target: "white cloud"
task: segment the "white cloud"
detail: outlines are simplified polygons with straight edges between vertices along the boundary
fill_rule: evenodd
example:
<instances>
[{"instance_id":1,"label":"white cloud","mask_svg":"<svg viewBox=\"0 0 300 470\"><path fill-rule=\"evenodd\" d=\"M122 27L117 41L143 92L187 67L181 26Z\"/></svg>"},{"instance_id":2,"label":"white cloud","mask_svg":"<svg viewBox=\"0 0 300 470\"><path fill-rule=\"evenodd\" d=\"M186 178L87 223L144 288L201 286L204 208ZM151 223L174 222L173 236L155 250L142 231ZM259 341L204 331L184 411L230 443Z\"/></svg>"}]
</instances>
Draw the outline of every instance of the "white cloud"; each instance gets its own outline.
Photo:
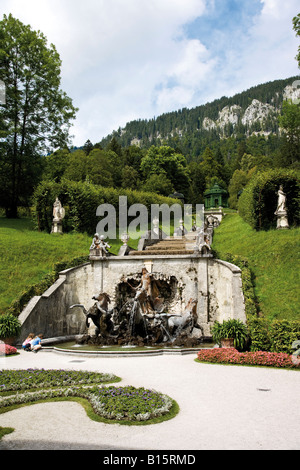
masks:
<instances>
[{"instance_id":1,"label":"white cloud","mask_svg":"<svg viewBox=\"0 0 300 470\"><path fill-rule=\"evenodd\" d=\"M44 32L50 42L54 43L63 61L62 74L63 89L73 98L74 104L80 108L73 132L76 136L75 143L79 145L88 138L94 141L100 140L106 134L133 118L153 117L158 108L153 100L155 88L173 74L184 92L177 94L174 89L170 94L173 98L166 103L168 110L175 109L184 104L183 96L190 97L196 70L200 78L202 73L200 65L205 54L199 41L188 41L184 38L182 27L205 12L205 0L109 0L27 0L25 9L23 0L3 0L0 12L11 12L22 21ZM163 99L157 95L156 99L160 110L164 110L161 103Z\"/></svg>"},{"instance_id":2,"label":"white cloud","mask_svg":"<svg viewBox=\"0 0 300 470\"><path fill-rule=\"evenodd\" d=\"M118 127L133 119L151 118L155 115L185 107L193 107L224 95L229 95L264 81L296 74L297 65L294 59L298 46L292 27L292 17L298 13L298 0L286 0L283 5L281 0L263 0L261 13L256 17L252 27L239 35L233 31L234 40L227 45L223 31L216 32L213 39L223 46L216 51L211 43L204 46L200 30L197 37L188 38L185 26L202 15L211 13L212 0L85 0L1 0L0 15L10 12L22 21L43 32L56 47L62 59L62 87L80 109L72 132L76 137L73 144L81 145L89 138L94 143Z\"/></svg>"}]
</instances>

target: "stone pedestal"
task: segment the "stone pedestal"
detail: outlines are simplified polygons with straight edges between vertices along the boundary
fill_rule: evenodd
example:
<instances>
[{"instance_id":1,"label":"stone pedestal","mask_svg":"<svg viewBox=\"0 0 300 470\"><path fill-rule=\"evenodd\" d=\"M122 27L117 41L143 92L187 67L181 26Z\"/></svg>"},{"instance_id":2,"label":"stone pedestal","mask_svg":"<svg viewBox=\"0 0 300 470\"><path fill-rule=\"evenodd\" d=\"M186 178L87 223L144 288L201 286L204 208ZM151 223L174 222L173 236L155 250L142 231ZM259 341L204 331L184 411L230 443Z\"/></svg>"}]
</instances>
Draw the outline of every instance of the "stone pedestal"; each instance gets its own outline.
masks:
<instances>
[{"instance_id":1,"label":"stone pedestal","mask_svg":"<svg viewBox=\"0 0 300 470\"><path fill-rule=\"evenodd\" d=\"M54 220L52 224L52 228L51 233L58 233L62 234L63 232L62 225L62 221L60 220L56 221Z\"/></svg>"},{"instance_id":2,"label":"stone pedestal","mask_svg":"<svg viewBox=\"0 0 300 470\"><path fill-rule=\"evenodd\" d=\"M287 211L278 211L276 212L277 220L277 229L289 229L288 217L287 216Z\"/></svg>"}]
</instances>

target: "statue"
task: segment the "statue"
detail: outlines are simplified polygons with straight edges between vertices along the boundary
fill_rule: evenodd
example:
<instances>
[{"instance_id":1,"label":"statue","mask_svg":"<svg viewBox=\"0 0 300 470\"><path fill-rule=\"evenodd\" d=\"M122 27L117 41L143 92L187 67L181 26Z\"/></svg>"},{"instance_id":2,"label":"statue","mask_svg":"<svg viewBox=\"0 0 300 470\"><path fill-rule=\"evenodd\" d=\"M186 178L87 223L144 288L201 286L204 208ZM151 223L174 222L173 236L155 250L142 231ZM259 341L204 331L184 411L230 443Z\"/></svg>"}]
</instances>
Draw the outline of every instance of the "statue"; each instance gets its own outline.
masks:
<instances>
[{"instance_id":1,"label":"statue","mask_svg":"<svg viewBox=\"0 0 300 470\"><path fill-rule=\"evenodd\" d=\"M56 199L53 205L53 218L52 229L51 233L62 233L62 220L64 219L65 215L65 210L62 206L61 202L59 200L57 196Z\"/></svg>"},{"instance_id":2,"label":"statue","mask_svg":"<svg viewBox=\"0 0 300 470\"><path fill-rule=\"evenodd\" d=\"M112 247L105 241L104 242L105 238L102 234L99 238L99 234L97 233L95 233L92 243L90 247L90 251L96 250L96 256L106 257L107 254L109 254L108 249Z\"/></svg>"},{"instance_id":3,"label":"statue","mask_svg":"<svg viewBox=\"0 0 300 470\"><path fill-rule=\"evenodd\" d=\"M283 191L283 187L281 184L278 193L277 191L278 198L278 202L277 209L275 213L276 216L280 212L286 211L286 195Z\"/></svg>"},{"instance_id":4,"label":"statue","mask_svg":"<svg viewBox=\"0 0 300 470\"><path fill-rule=\"evenodd\" d=\"M277 229L288 229L289 225L287 216L286 199L286 195L283 190L283 186L281 184L277 193L278 197L278 201L277 208L275 214L277 217Z\"/></svg>"},{"instance_id":5,"label":"statue","mask_svg":"<svg viewBox=\"0 0 300 470\"><path fill-rule=\"evenodd\" d=\"M139 285L136 287L131 286L126 280L126 282L136 293L134 300L139 302L142 310L144 314L150 314L161 307L163 300L160 296L159 292L158 283L154 280L152 276L145 267L142 270L142 277Z\"/></svg>"},{"instance_id":6,"label":"statue","mask_svg":"<svg viewBox=\"0 0 300 470\"><path fill-rule=\"evenodd\" d=\"M112 314L113 316L113 311L108 311L108 304L111 302L110 297L107 293L101 293L96 297L92 297L93 300L96 300L96 303L87 311L83 304L75 304L69 307L72 309L76 307L82 309L86 317L86 327L89 328L89 319L93 322L96 328L95 334L98 335L101 333L104 336L112 332L114 328L114 324L111 320Z\"/></svg>"}]
</instances>

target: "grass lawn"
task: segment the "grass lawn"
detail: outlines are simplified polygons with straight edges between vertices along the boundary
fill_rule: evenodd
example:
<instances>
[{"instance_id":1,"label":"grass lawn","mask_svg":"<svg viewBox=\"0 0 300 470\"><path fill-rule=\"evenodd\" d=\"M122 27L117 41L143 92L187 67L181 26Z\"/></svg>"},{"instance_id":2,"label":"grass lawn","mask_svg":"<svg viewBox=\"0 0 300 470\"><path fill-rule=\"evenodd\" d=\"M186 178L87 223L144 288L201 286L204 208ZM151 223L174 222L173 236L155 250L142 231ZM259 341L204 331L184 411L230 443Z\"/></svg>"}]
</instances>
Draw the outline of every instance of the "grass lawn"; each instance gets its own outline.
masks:
<instances>
[{"instance_id":1,"label":"grass lawn","mask_svg":"<svg viewBox=\"0 0 300 470\"><path fill-rule=\"evenodd\" d=\"M214 234L213 249L217 251L219 259L226 253L230 253L242 256L248 259L250 267L255 276L255 291L261 311L271 319L300 320L299 307L300 301L299 276L300 228L288 230L272 230L267 232L263 231L257 232L250 227L238 214L231 213L226 215L221 224Z\"/></svg>"},{"instance_id":2,"label":"grass lawn","mask_svg":"<svg viewBox=\"0 0 300 470\"><path fill-rule=\"evenodd\" d=\"M66 261L81 256L88 255L92 238L86 234L72 233L60 235L61 234L50 234L38 232L33 230L32 223L29 218L12 219L12 220L0 217L0 313L5 311L26 287L37 283L47 274L52 271L53 265L57 262ZM121 242L110 242L111 248L111 252L116 254Z\"/></svg>"}]
</instances>

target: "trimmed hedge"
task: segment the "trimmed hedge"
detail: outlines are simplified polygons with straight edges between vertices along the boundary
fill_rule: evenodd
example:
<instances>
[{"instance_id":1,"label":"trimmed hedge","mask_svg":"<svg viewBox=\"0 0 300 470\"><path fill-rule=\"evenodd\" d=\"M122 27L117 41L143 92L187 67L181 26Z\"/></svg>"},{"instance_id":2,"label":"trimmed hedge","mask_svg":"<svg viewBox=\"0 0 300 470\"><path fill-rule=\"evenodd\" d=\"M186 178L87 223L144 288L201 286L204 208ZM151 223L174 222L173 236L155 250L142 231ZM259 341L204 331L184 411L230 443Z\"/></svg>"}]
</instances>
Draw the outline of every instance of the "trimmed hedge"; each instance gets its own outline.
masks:
<instances>
[{"instance_id":1,"label":"trimmed hedge","mask_svg":"<svg viewBox=\"0 0 300 470\"><path fill-rule=\"evenodd\" d=\"M110 204L114 206L118 217L119 201L119 196L127 196L128 208L132 205L138 203L146 206L151 215L150 209L152 204L166 204L170 206L178 202L171 198L164 197L156 194L129 190L110 188L95 185L85 182L79 182L63 180L59 183L44 181L37 187L33 196L34 216L36 228L41 231L51 232L53 217L53 204L57 196L66 210L66 215L64 221L64 232L74 231L88 234L92 236L95 232L96 227L98 223L96 213L98 206L102 204Z\"/></svg>"},{"instance_id":2,"label":"trimmed hedge","mask_svg":"<svg viewBox=\"0 0 300 470\"><path fill-rule=\"evenodd\" d=\"M240 256L227 253L222 259L239 267L242 272L242 284L245 303L245 310L250 337L250 349L252 352L259 351L267 351L290 354L294 353L291 347L293 341L300 340L300 321L277 320L269 321L258 310L257 305L257 301L254 290L253 275L248 265L248 260Z\"/></svg>"},{"instance_id":3,"label":"trimmed hedge","mask_svg":"<svg viewBox=\"0 0 300 470\"><path fill-rule=\"evenodd\" d=\"M287 197L288 218L290 226L298 226L300 223L300 172L298 171L279 168L258 173L254 175L244 190L239 200L238 209L241 216L251 227L257 230L267 230L271 228L276 228L276 220L275 212L277 207L278 199L277 193L280 185L282 184Z\"/></svg>"}]
</instances>

